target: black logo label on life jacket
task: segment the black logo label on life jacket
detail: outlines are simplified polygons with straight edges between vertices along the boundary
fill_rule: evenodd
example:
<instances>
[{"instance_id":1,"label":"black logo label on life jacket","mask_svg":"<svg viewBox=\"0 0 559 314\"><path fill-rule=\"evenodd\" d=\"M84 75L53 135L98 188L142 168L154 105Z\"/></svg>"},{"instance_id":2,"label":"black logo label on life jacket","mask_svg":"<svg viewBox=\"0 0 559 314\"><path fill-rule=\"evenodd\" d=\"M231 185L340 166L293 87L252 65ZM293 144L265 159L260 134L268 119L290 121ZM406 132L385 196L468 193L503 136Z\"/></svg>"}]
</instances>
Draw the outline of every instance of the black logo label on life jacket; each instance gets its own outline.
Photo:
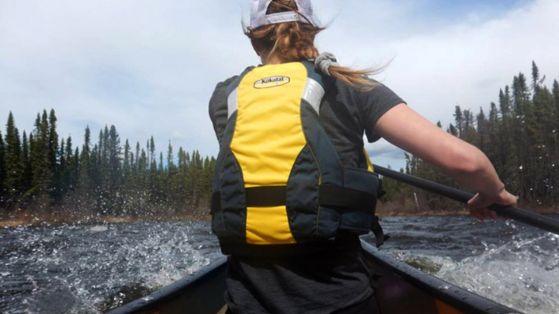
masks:
<instances>
[{"instance_id":1,"label":"black logo label on life jacket","mask_svg":"<svg viewBox=\"0 0 559 314\"><path fill-rule=\"evenodd\" d=\"M260 89L269 88L280 86L287 84L290 82L290 78L285 76L271 76L273 77L268 77L258 80L254 83L254 88Z\"/></svg>"}]
</instances>

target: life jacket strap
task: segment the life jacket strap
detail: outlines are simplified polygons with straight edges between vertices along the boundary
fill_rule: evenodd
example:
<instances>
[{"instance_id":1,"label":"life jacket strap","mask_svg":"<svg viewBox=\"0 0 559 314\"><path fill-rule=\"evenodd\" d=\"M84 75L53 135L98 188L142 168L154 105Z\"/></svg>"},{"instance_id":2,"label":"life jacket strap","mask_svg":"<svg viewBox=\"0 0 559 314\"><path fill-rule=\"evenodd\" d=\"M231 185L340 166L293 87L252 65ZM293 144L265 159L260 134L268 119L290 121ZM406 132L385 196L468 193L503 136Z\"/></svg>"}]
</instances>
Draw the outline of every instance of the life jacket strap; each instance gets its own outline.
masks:
<instances>
[{"instance_id":1,"label":"life jacket strap","mask_svg":"<svg viewBox=\"0 0 559 314\"><path fill-rule=\"evenodd\" d=\"M321 185L319 188L319 205L339 209L370 210L375 203L376 195L352 189L330 185ZM254 187L245 189L246 201L247 207L269 207L286 205L287 191L287 186L265 186L263 187ZM221 210L221 196L219 192L212 193L212 213Z\"/></svg>"},{"instance_id":2,"label":"life jacket strap","mask_svg":"<svg viewBox=\"0 0 559 314\"><path fill-rule=\"evenodd\" d=\"M245 188L247 207L269 207L285 205L286 204L287 190L287 186L265 186L261 187Z\"/></svg>"},{"instance_id":3,"label":"life jacket strap","mask_svg":"<svg viewBox=\"0 0 559 314\"><path fill-rule=\"evenodd\" d=\"M376 195L374 194L356 190L332 185L321 185L319 188L319 204L326 207L339 208L359 209L366 210L372 210L376 200Z\"/></svg>"},{"instance_id":4,"label":"life jacket strap","mask_svg":"<svg viewBox=\"0 0 559 314\"><path fill-rule=\"evenodd\" d=\"M373 233L375 237L376 241L376 247L379 248L385 243L383 242L387 240L391 237L390 236L386 234L385 235L383 229L379 222L379 218L378 216L374 216L371 225L371 230Z\"/></svg>"}]
</instances>

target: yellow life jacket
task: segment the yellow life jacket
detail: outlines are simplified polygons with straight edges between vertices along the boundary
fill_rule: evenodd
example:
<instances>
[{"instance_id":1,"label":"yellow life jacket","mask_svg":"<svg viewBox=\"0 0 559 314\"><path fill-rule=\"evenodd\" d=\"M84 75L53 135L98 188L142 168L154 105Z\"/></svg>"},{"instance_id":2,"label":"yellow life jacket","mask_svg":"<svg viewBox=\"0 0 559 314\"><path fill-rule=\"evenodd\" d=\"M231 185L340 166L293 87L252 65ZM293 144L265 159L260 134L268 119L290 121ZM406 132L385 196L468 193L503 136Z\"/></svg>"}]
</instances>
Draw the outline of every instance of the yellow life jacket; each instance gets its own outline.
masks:
<instances>
[{"instance_id":1,"label":"yellow life jacket","mask_svg":"<svg viewBox=\"0 0 559 314\"><path fill-rule=\"evenodd\" d=\"M333 144L319 122L320 106L325 93L322 77L310 62L295 62L275 65L267 65L249 69L228 86L228 121L221 141L213 185L214 191L212 199L212 229L219 239L224 252L234 254L247 247L282 246L333 240L341 230L357 234L369 233L377 196L378 178L372 171L372 164L368 169L344 168Z\"/></svg>"}]
</instances>

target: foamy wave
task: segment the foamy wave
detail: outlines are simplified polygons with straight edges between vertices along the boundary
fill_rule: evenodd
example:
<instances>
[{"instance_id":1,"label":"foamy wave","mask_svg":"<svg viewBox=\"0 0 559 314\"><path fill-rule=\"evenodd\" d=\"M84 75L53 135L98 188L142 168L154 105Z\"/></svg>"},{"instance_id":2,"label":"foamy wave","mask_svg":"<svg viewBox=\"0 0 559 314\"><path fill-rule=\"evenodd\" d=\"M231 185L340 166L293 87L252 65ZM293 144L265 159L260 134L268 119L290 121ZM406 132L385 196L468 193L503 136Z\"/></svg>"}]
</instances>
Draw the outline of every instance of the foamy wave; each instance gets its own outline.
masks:
<instances>
[{"instance_id":1,"label":"foamy wave","mask_svg":"<svg viewBox=\"0 0 559 314\"><path fill-rule=\"evenodd\" d=\"M174 282L199 270L210 263L217 252L217 245L214 238L207 233L208 225L199 226L188 223L142 223L114 226L101 225L97 226L63 226L15 230L11 234L18 243L7 261L6 270L0 273L0 278L21 281L15 289L16 294L30 291L18 302L14 298L12 308L15 312L20 311L31 312L98 313L120 305L131 300L143 297L150 292Z\"/></svg>"},{"instance_id":2,"label":"foamy wave","mask_svg":"<svg viewBox=\"0 0 559 314\"><path fill-rule=\"evenodd\" d=\"M559 236L548 234L538 237L526 239L517 238L507 244L499 246L485 245L485 251L480 255L466 258L458 263L447 260L441 263L441 268L435 275L439 277L479 294L511 307L527 313L544 314L559 313Z\"/></svg>"}]
</instances>

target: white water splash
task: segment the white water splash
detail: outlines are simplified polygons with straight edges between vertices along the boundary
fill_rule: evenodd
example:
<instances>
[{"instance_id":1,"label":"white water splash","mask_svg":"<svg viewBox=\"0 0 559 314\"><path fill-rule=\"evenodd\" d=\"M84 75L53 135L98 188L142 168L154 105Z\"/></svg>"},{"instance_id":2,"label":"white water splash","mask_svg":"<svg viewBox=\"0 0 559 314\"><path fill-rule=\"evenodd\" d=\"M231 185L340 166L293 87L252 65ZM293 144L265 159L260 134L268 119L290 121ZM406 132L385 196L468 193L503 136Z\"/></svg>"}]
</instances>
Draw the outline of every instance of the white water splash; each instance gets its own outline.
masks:
<instances>
[{"instance_id":1,"label":"white water splash","mask_svg":"<svg viewBox=\"0 0 559 314\"><path fill-rule=\"evenodd\" d=\"M480 255L466 258L459 262L454 262L449 259L436 258L441 264L441 268L435 275L443 279L500 303L527 313L542 314L559 313L559 236L548 233L542 236L529 239L516 239L504 245L498 246L486 245L485 251Z\"/></svg>"},{"instance_id":2,"label":"white water splash","mask_svg":"<svg viewBox=\"0 0 559 314\"><path fill-rule=\"evenodd\" d=\"M92 232L103 232L108 230L108 226L106 225L97 225L99 226L94 226L89 229Z\"/></svg>"},{"instance_id":3,"label":"white water splash","mask_svg":"<svg viewBox=\"0 0 559 314\"><path fill-rule=\"evenodd\" d=\"M4 234L9 237L4 244L10 244L0 250L1 260L7 268L2 270L0 277L4 280L0 285L0 291L9 291L11 296L7 295L0 298L0 312L7 313L29 312L34 313L98 313L137 298L191 274L209 264L212 258L217 252L217 244L208 232L208 226L188 223L142 223L138 224L85 226L62 226L38 228L23 228L11 230Z\"/></svg>"}]
</instances>

